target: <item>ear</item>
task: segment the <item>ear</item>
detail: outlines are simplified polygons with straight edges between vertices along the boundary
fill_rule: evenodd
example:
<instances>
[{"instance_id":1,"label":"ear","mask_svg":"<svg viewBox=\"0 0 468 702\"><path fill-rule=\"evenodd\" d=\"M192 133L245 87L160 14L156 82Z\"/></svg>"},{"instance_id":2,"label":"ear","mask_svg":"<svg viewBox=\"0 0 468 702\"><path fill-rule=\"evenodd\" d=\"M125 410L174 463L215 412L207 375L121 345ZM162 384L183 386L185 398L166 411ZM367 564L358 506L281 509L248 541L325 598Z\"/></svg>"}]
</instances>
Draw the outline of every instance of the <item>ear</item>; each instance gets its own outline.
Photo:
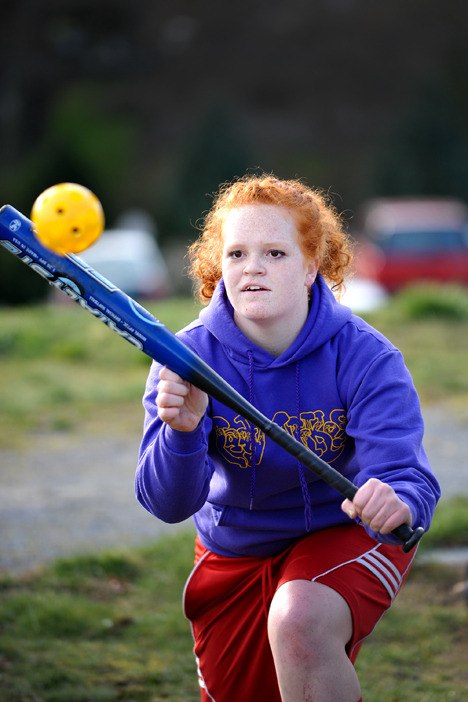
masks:
<instances>
[{"instance_id":1,"label":"ear","mask_svg":"<svg viewBox=\"0 0 468 702\"><path fill-rule=\"evenodd\" d=\"M311 260L307 268L306 275L306 285L309 289L315 281L317 274L318 270L318 266L316 260Z\"/></svg>"}]
</instances>

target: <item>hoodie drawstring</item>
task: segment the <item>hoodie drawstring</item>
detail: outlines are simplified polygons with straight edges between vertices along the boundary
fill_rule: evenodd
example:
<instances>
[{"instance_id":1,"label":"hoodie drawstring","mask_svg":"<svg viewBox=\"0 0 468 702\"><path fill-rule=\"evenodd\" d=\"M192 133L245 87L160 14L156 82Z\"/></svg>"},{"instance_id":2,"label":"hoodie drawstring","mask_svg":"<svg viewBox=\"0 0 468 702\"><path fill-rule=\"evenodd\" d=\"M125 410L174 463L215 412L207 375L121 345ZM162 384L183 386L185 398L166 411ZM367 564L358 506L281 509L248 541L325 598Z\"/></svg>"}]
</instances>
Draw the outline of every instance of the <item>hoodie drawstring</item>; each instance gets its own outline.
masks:
<instances>
[{"instance_id":1,"label":"hoodie drawstring","mask_svg":"<svg viewBox=\"0 0 468 702\"><path fill-rule=\"evenodd\" d=\"M305 470L303 465L298 460L297 465L302 494L304 502L304 515L306 532L309 533L312 528L312 509L310 491L305 476ZM295 438L300 441L300 373L299 363L296 363L296 405L297 427L297 435Z\"/></svg>"},{"instance_id":2,"label":"hoodie drawstring","mask_svg":"<svg viewBox=\"0 0 468 702\"><path fill-rule=\"evenodd\" d=\"M255 427L249 422L250 430L250 445L251 465L250 488L250 498L249 509L253 510L254 499L256 484L256 449L254 436L255 432ZM254 405L254 368L252 351L248 350L247 354L249 362L249 401Z\"/></svg>"},{"instance_id":3,"label":"hoodie drawstring","mask_svg":"<svg viewBox=\"0 0 468 702\"><path fill-rule=\"evenodd\" d=\"M304 510L305 528L308 534L312 528L312 520L313 516L310 491L306 479L304 466L298 460L297 464L298 476L304 503ZM256 485L257 469L256 451L255 428L250 422L249 424L250 428L249 437L251 461L249 510L253 510ZM300 442L300 372L299 363L296 363L295 382L296 380L296 406L297 426L295 438ZM249 364L249 401L254 405L254 364L252 351L248 350L247 353Z\"/></svg>"}]
</instances>

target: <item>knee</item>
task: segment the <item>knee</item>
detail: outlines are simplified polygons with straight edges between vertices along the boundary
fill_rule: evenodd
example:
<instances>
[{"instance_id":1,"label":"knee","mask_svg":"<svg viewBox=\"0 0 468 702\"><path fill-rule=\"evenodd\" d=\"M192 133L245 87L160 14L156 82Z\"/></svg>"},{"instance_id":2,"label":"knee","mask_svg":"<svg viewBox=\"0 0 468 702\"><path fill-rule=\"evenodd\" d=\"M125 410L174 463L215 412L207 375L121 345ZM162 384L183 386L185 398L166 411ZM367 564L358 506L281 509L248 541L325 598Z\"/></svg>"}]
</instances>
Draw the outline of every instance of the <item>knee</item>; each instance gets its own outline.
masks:
<instances>
[{"instance_id":1,"label":"knee","mask_svg":"<svg viewBox=\"0 0 468 702\"><path fill-rule=\"evenodd\" d=\"M280 588L273 601L270 609L268 621L268 634L273 653L281 651L281 655L295 658L302 661L309 658L316 658L324 644L324 636L326 632L325 618L321 612L309 602L306 607L300 598L288 596L287 589Z\"/></svg>"},{"instance_id":2,"label":"knee","mask_svg":"<svg viewBox=\"0 0 468 702\"><path fill-rule=\"evenodd\" d=\"M274 657L280 656L299 661L318 661L329 656L333 650L343 650L352 633L351 617L347 604L336 593L321 585L304 581L293 581L280 587L274 597L269 611L268 628L268 636Z\"/></svg>"}]
</instances>

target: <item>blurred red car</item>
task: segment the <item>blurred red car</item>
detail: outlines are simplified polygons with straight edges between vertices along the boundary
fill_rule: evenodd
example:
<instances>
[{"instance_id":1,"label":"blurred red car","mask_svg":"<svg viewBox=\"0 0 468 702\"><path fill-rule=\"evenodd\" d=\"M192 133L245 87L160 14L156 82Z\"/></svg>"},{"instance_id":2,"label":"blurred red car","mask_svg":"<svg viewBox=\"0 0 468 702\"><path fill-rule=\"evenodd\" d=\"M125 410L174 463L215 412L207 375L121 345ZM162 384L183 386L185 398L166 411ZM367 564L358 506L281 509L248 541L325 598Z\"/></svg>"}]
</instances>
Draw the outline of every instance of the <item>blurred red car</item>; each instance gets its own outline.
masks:
<instances>
[{"instance_id":1,"label":"blurred red car","mask_svg":"<svg viewBox=\"0 0 468 702\"><path fill-rule=\"evenodd\" d=\"M468 285L468 209L464 203L454 199L432 198L404 199L382 198L369 201L363 207L359 217L360 227L356 235L355 270L358 277L376 281L389 292L393 292L411 283L426 281L434 281L442 283L457 283Z\"/></svg>"}]
</instances>

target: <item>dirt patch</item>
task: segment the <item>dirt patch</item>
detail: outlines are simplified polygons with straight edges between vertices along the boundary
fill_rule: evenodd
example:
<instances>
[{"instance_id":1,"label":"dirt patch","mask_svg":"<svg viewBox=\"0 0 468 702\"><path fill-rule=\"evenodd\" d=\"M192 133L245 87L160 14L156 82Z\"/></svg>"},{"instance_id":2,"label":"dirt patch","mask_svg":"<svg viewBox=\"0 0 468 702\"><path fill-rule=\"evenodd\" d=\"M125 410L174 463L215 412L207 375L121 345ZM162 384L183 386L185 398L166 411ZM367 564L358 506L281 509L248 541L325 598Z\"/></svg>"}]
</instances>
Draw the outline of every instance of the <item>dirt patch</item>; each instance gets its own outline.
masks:
<instances>
[{"instance_id":1,"label":"dirt patch","mask_svg":"<svg viewBox=\"0 0 468 702\"><path fill-rule=\"evenodd\" d=\"M1 536L0 571L20 573L59 557L111 547L140 545L176 528L190 528L191 521L178 525L166 525L148 514L135 500L133 483L140 436L100 436L79 434L50 434L31 437L31 442L21 450L0 450L0 530ZM468 433L466 424L444 408L434 407L425 410L426 434L425 445L434 470L441 483L444 498L468 493L468 469L465 458L468 454Z\"/></svg>"}]
</instances>

